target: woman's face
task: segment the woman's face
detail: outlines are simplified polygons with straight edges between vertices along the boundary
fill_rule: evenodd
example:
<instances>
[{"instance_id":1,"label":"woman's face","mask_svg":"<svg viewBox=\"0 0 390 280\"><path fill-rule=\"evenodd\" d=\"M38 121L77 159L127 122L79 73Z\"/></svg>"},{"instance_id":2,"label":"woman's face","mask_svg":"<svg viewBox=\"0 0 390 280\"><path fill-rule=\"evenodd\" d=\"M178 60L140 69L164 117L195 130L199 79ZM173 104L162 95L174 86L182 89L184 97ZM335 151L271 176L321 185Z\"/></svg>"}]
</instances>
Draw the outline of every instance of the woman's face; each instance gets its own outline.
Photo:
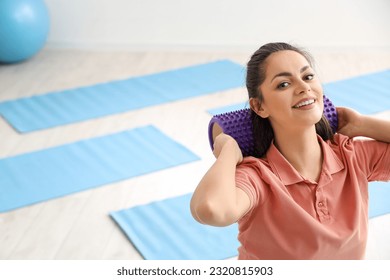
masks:
<instances>
[{"instance_id":1,"label":"woman's face","mask_svg":"<svg viewBox=\"0 0 390 280\"><path fill-rule=\"evenodd\" d=\"M274 130L279 128L284 129L299 129L314 125L321 119L323 112L323 91L320 82L311 66L304 56L294 51L281 51L271 54L266 61L266 77L260 88L263 95L261 106L260 116L269 118Z\"/></svg>"}]
</instances>

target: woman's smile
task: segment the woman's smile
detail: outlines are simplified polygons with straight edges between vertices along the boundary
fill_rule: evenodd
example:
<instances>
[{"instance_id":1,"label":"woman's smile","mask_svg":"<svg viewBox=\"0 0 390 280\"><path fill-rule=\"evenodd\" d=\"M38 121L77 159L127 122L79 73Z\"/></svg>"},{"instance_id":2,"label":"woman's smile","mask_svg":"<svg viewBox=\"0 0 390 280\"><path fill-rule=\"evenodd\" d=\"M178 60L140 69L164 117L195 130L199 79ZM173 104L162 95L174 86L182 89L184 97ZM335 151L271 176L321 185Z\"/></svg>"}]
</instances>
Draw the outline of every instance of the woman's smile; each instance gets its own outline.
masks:
<instances>
[{"instance_id":1,"label":"woman's smile","mask_svg":"<svg viewBox=\"0 0 390 280\"><path fill-rule=\"evenodd\" d=\"M291 108L298 109L307 110L312 108L315 106L313 105L316 101L316 99L314 98L306 98L302 99Z\"/></svg>"}]
</instances>

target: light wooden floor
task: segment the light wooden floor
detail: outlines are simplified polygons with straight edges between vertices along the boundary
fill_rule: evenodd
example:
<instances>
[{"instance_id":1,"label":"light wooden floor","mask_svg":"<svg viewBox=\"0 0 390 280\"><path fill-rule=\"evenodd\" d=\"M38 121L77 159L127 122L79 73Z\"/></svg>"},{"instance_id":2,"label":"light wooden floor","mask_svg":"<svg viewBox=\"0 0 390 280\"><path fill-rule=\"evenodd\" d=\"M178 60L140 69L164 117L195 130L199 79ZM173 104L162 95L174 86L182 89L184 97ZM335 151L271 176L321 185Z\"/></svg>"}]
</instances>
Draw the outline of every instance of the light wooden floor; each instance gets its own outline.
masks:
<instances>
[{"instance_id":1,"label":"light wooden floor","mask_svg":"<svg viewBox=\"0 0 390 280\"><path fill-rule=\"evenodd\" d=\"M153 124L177 141L183 144L201 157L200 161L119 182L5 213L0 214L0 259L143 259L121 231L108 216L109 212L191 192L207 169L213 161L207 138L207 127L210 117L205 110L246 100L246 91L242 88L119 114L23 135L16 133L4 120L0 118L0 158L15 155L133 128L146 124ZM252 51L226 52L219 51L201 52L109 52L44 50L32 59L24 63L13 65L0 65L0 101L38 94L155 72L226 58L245 65ZM327 82L347 78L352 76L390 68L390 52L318 52L311 52L316 59L318 72L323 82ZM367 259L390 259L390 215L371 219ZM390 112L385 112L378 117L390 118Z\"/></svg>"}]
</instances>

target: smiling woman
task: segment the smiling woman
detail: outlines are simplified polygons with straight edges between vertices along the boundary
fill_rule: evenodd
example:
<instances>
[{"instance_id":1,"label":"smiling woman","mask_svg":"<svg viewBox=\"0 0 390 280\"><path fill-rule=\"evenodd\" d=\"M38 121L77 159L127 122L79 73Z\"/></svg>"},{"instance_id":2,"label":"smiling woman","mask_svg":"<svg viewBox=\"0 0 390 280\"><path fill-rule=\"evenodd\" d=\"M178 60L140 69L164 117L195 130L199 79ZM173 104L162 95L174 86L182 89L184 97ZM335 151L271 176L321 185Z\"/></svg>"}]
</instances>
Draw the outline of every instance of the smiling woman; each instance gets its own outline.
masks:
<instances>
[{"instance_id":1,"label":"smiling woman","mask_svg":"<svg viewBox=\"0 0 390 280\"><path fill-rule=\"evenodd\" d=\"M248 64L247 78L246 83L252 110L251 114L254 130L254 136L256 143L255 147L258 157L264 156L275 136L275 129L278 125L277 116L287 117L286 112L295 112L289 108L298 105L297 103L305 102L311 99L317 103L309 107L305 106L302 109L316 109L316 114L301 114L289 115L290 118L300 118L304 121L315 122L317 132L325 141L333 138L333 134L328 122L324 116L321 117L323 105L322 87L314 72L313 65L313 60L310 54L294 46L283 43L274 43L265 45L254 53ZM300 123L295 121L287 123L278 129L280 133L287 129L294 129ZM289 107L287 111L281 105L283 101L289 97L289 103L284 105ZM269 106L274 107L274 113L270 117ZM273 99L264 97L269 94L276 95ZM270 60L274 61L271 67L265 68L270 64ZM294 91L299 91L299 94L293 95ZM291 92L288 97L286 92ZM310 91L310 95L307 93L304 91ZM271 126L271 120L273 120L273 126ZM312 119L307 119L310 115Z\"/></svg>"},{"instance_id":2,"label":"smiling woman","mask_svg":"<svg viewBox=\"0 0 390 280\"><path fill-rule=\"evenodd\" d=\"M217 226L224 226L237 222L239 227L239 259L364 259L368 228L368 181L390 181L390 122L362 115L348 108L337 108L339 127L335 135L323 113L323 90L313 68L310 56L302 50L285 43L271 43L263 46L253 54L247 66L247 84L257 156L243 157L238 144L231 136L221 133L215 138L214 147L215 162L201 180L194 193L191 202L191 210L195 219L202 223ZM352 139L356 136L366 136L374 139Z\"/></svg>"}]
</instances>

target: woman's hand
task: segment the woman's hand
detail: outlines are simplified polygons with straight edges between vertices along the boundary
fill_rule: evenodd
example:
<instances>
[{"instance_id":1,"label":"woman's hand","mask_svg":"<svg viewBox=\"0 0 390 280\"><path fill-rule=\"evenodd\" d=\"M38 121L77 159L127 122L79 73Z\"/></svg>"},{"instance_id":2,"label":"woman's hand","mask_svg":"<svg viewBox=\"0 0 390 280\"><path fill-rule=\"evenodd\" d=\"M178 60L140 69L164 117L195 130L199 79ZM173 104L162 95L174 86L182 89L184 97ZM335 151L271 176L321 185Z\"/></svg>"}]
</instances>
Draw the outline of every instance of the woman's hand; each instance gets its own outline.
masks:
<instances>
[{"instance_id":1,"label":"woman's hand","mask_svg":"<svg viewBox=\"0 0 390 280\"><path fill-rule=\"evenodd\" d=\"M338 125L337 132L341 134L345 135L351 138L357 136L361 136L360 132L362 124L362 115L356 111L352 109L344 107L337 107L336 110L337 110L338 120Z\"/></svg>"},{"instance_id":2,"label":"woman's hand","mask_svg":"<svg viewBox=\"0 0 390 280\"><path fill-rule=\"evenodd\" d=\"M215 138L214 142L214 146L213 153L216 158L218 158L221 153L223 149L228 149L235 154L235 156L237 164L241 163L242 159L243 161L243 156L238 144L234 138L226 134L222 133L221 133Z\"/></svg>"},{"instance_id":3,"label":"woman's hand","mask_svg":"<svg viewBox=\"0 0 390 280\"><path fill-rule=\"evenodd\" d=\"M368 137L376 140L389 143L390 141L390 120L382 119L377 118L372 116L362 115L355 111L349 108L341 107L337 107L338 121L339 123L338 128L338 132L347 136L351 138L353 137L360 136Z\"/></svg>"}]
</instances>

